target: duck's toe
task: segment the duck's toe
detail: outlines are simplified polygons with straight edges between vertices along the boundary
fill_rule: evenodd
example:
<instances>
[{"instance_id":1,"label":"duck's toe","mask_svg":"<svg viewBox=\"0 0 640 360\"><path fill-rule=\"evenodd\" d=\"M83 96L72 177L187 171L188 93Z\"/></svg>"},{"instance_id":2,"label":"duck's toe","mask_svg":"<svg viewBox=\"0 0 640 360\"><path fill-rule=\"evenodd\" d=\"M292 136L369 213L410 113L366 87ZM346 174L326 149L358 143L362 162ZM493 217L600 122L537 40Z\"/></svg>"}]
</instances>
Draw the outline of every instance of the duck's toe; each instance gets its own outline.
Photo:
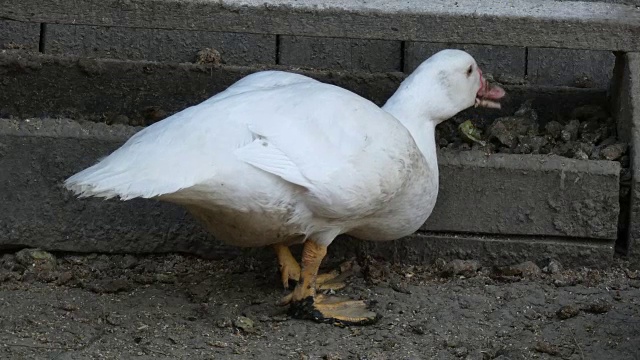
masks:
<instances>
[{"instance_id":1,"label":"duck's toe","mask_svg":"<svg viewBox=\"0 0 640 360\"><path fill-rule=\"evenodd\" d=\"M370 325L376 323L382 316L370 310L370 304L362 300L353 300L332 296L318 295L315 297L308 297L299 301L290 303L289 313L292 317L300 319L309 319L317 322L338 324L341 325Z\"/></svg>"}]
</instances>

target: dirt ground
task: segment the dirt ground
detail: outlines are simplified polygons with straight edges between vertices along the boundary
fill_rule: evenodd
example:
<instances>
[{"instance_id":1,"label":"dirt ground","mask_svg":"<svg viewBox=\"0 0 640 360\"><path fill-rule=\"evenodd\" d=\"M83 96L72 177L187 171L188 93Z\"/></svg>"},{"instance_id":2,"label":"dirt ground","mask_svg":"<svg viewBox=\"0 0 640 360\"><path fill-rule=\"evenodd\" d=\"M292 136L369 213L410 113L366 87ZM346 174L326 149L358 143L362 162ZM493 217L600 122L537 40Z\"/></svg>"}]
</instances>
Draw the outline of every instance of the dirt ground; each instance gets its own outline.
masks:
<instances>
[{"instance_id":1,"label":"dirt ground","mask_svg":"<svg viewBox=\"0 0 640 360\"><path fill-rule=\"evenodd\" d=\"M366 327L343 327L288 318L286 309L274 304L285 292L279 283L275 261L264 261L241 257L233 261L214 261L179 255L145 256L117 255L52 255L41 251L24 250L0 257L0 359L385 359L640 359L640 272L628 271L622 262L605 271L592 269L564 269L555 261L540 264L526 263L506 268L489 268L472 261L436 262L429 266L420 267L386 263L367 258L356 261L346 289L337 291L342 295L375 300L374 309L384 317L377 324ZM336 267L340 263L328 262L327 267Z\"/></svg>"}]
</instances>

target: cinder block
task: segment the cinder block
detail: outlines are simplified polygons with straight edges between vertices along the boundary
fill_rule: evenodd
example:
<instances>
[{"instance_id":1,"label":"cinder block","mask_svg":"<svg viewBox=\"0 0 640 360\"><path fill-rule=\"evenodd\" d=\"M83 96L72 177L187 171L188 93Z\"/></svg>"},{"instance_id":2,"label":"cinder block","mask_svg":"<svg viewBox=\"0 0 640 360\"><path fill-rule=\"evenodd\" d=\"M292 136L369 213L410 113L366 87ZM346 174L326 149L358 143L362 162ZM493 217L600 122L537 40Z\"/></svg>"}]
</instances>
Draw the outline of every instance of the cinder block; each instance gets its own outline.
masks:
<instances>
[{"instance_id":1,"label":"cinder block","mask_svg":"<svg viewBox=\"0 0 640 360\"><path fill-rule=\"evenodd\" d=\"M431 231L533 236L550 236L580 238L616 239L619 209L619 163L610 161L586 161L547 155L486 154L480 151L465 151L461 152L441 151L439 155L440 179L440 189L436 206L423 229Z\"/></svg>"},{"instance_id":2,"label":"cinder block","mask_svg":"<svg viewBox=\"0 0 640 360\"><path fill-rule=\"evenodd\" d=\"M342 38L309 37L301 36L281 36L279 48L279 64L321 69L330 69L354 71L362 70L372 72L388 72L401 70L401 41L365 40Z\"/></svg>"},{"instance_id":3,"label":"cinder block","mask_svg":"<svg viewBox=\"0 0 640 360\"><path fill-rule=\"evenodd\" d=\"M404 66L404 70L408 73L412 71L430 56L443 49L452 48L464 50L471 54L476 60L478 64L485 73L490 73L499 80L506 83L519 83L524 80L525 70L525 56L526 52L524 47L516 47L464 44L440 43L416 42L407 42L405 46Z\"/></svg>"},{"instance_id":4,"label":"cinder block","mask_svg":"<svg viewBox=\"0 0 640 360\"><path fill-rule=\"evenodd\" d=\"M257 256L266 252L261 249L246 250L228 246L213 238L180 207L152 200L135 200L124 202L116 200L78 199L61 186L64 178L90 165L119 146L139 129L120 125L112 126L88 122L80 123L69 120L51 119L24 121L0 119L0 168L7 170L0 172L0 187L5 190L0 193L0 248L39 247L48 250L80 252L137 253L185 252L211 258L231 258L243 253ZM535 237L513 239L503 236L454 235L418 233L397 241L387 242L356 241L345 237L338 238L330 248L332 254L339 256L349 255L356 251L368 255L417 264L429 263L437 258L471 258L480 260L487 264L507 264L550 257L558 258L565 266L602 266L609 262L613 253L611 240L596 241L579 239L547 240ZM459 219L460 224L481 219L469 216L475 209L467 209L462 212L446 214L452 218ZM466 193L449 187L449 196L457 194L461 200L474 201ZM443 182L454 184L458 178L443 173ZM502 216L488 209L488 217ZM456 166L445 162L444 167Z\"/></svg>"},{"instance_id":5,"label":"cinder block","mask_svg":"<svg viewBox=\"0 0 640 360\"><path fill-rule=\"evenodd\" d=\"M611 106L618 121L618 132L625 141L629 141L631 150L630 173L631 177L625 181L629 187L629 192L626 204L622 215L628 219L628 227L625 237L621 238L618 248L627 254L635 267L640 269L640 53L620 54L616 60L613 83L612 100Z\"/></svg>"},{"instance_id":6,"label":"cinder block","mask_svg":"<svg viewBox=\"0 0 640 360\"><path fill-rule=\"evenodd\" d=\"M242 67L230 66L214 67L191 64L147 63L148 62L96 59L82 59L49 55L5 54L0 57L0 72L4 74L0 82L0 116L24 118L31 117L66 117L108 121L111 117L122 115L129 117L131 124L140 124L146 110L151 107L158 108L168 115L200 102L223 90L245 75L265 68L261 67ZM381 105L389 98L403 78L401 73L360 73L357 77L354 73L329 71L325 72L311 71L297 71L320 80L347 88Z\"/></svg>"},{"instance_id":7,"label":"cinder block","mask_svg":"<svg viewBox=\"0 0 640 360\"><path fill-rule=\"evenodd\" d=\"M437 231L532 236L555 236L575 238L615 239L617 234L619 199L619 163L603 161L581 161L557 157L526 155L494 154L488 157L485 153L467 152L455 153L443 151L439 154L441 174L441 190L436 208L425 229ZM0 70L6 72L0 84L0 111L15 116L40 116L44 114L63 116L71 111L72 115L104 121L103 114L126 115L132 120L149 106L159 106L167 115L212 96L255 69L232 67L206 67L189 64L174 65L112 60L76 60L39 56L0 57ZM397 86L401 76L361 73L359 77L352 73L332 71L324 72L311 71L304 73L317 79L350 89L381 104ZM514 104L520 104L524 99L535 98L534 103L550 109L566 106L570 89L562 89L562 93L545 92L544 97L523 87L517 87L518 91L510 91L510 98ZM574 96L593 103L598 92L588 89L573 89ZM18 153L29 154L38 151L25 148ZM505 107L505 111L513 112L514 108Z\"/></svg>"},{"instance_id":8,"label":"cinder block","mask_svg":"<svg viewBox=\"0 0 640 360\"><path fill-rule=\"evenodd\" d=\"M575 2L517 0L397 1L333 1L324 2L313 0L155 0L151 1L129 0L59 0L45 2L41 0L5 1L0 8L0 18L11 18L34 22L146 28L181 29L208 31L260 33L296 36L343 37L407 41L446 42L459 42L522 47L526 46L627 51L640 51L640 44L637 28L638 16L636 7L605 3L601 1ZM634 0L627 0L622 3L633 3Z\"/></svg>"},{"instance_id":9,"label":"cinder block","mask_svg":"<svg viewBox=\"0 0 640 360\"><path fill-rule=\"evenodd\" d=\"M590 88L608 88L615 61L615 57L612 52L604 51L540 48L529 48L528 55L527 78L531 84L542 85L567 86Z\"/></svg>"},{"instance_id":10,"label":"cinder block","mask_svg":"<svg viewBox=\"0 0 640 360\"><path fill-rule=\"evenodd\" d=\"M518 238L506 236L487 235L428 233L416 233L407 237L395 241L385 242L374 242L357 240L346 237L336 239L329 248L329 258L352 257L354 254L363 257L367 255L374 257L406 264L429 264L440 258L447 260L460 259L473 259L478 260L485 266L496 266L516 264L526 261L531 261L542 263L547 259L552 258L559 260L562 265L569 268L585 266L605 268L610 267L614 256L614 241L584 241L577 239L568 241L563 239L543 239L538 237Z\"/></svg>"},{"instance_id":11,"label":"cinder block","mask_svg":"<svg viewBox=\"0 0 640 360\"><path fill-rule=\"evenodd\" d=\"M0 20L0 49L21 49L25 50L38 51L39 47L40 33L40 23L30 23L7 20Z\"/></svg>"},{"instance_id":12,"label":"cinder block","mask_svg":"<svg viewBox=\"0 0 640 360\"><path fill-rule=\"evenodd\" d=\"M47 28L46 45L46 53L58 55L66 55L96 58L107 58L129 60L144 60L164 62L195 62L198 51L208 48L213 48L220 52L223 62L227 64L238 65L263 64L275 64L276 46L276 35L195 31L134 28L48 24Z\"/></svg>"}]
</instances>

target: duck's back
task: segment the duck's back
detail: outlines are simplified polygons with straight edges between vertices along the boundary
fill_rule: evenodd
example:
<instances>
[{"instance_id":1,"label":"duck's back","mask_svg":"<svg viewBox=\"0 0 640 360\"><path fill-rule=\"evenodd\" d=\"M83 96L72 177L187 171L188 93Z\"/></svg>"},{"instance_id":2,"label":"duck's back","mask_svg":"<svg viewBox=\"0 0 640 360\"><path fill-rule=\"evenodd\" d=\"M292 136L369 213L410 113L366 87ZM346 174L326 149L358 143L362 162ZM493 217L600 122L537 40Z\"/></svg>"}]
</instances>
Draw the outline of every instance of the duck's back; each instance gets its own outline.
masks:
<instances>
[{"instance_id":1,"label":"duck's back","mask_svg":"<svg viewBox=\"0 0 640 360\"><path fill-rule=\"evenodd\" d=\"M71 177L66 183L67 187L84 196L119 197L123 199L155 197L201 208L246 212L256 208L264 212L304 208L311 217L329 222L353 222L377 212L406 186L419 152L409 132L394 118L369 101L346 90L298 75L277 77L277 72L256 76L255 84L245 78L227 90L198 105L186 109L137 133L120 148L97 164Z\"/></svg>"}]
</instances>

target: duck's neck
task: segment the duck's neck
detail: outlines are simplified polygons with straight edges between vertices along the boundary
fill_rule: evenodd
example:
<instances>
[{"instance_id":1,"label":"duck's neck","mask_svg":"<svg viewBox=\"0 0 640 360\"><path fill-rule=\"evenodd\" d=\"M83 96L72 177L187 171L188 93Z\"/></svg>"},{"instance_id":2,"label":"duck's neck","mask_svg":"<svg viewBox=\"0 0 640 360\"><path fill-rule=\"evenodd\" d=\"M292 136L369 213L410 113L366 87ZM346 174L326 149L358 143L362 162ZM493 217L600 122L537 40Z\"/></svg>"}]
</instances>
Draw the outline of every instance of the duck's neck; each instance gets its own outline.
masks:
<instances>
[{"instance_id":1,"label":"duck's neck","mask_svg":"<svg viewBox=\"0 0 640 360\"><path fill-rule=\"evenodd\" d=\"M401 122L409 131L428 164L431 169L437 173L437 164L435 134L435 127L439 121L431 119L424 98L419 99L414 96L415 93L403 83L399 89L387 102L382 108Z\"/></svg>"}]
</instances>

